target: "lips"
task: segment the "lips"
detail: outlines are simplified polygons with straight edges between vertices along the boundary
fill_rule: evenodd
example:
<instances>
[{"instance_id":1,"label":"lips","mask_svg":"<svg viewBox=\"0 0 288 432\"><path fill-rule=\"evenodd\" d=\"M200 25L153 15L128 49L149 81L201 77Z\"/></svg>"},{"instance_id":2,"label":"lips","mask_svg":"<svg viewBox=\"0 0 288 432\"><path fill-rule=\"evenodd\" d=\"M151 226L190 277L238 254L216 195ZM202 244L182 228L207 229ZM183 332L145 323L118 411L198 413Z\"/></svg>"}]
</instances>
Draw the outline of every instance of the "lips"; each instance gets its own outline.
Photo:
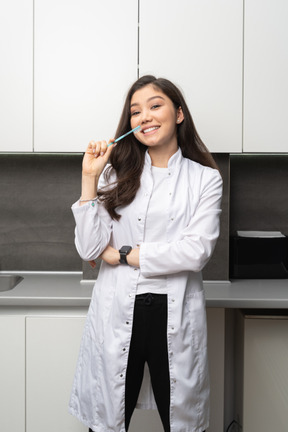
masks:
<instances>
[{"instance_id":1,"label":"lips","mask_svg":"<svg viewBox=\"0 0 288 432\"><path fill-rule=\"evenodd\" d=\"M144 134L148 134L146 133L152 132L160 128L158 127L160 126L153 126L143 129L142 127L142 133Z\"/></svg>"}]
</instances>

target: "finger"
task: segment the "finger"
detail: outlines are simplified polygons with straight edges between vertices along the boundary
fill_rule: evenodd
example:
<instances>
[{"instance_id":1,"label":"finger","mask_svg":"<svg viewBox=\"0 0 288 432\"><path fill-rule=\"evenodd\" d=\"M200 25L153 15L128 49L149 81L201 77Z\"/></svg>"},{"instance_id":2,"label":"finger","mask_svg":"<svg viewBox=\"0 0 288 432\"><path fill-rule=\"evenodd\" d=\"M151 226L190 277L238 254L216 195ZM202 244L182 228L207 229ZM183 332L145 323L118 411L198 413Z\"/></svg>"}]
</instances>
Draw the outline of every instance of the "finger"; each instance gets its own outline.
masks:
<instances>
[{"instance_id":1,"label":"finger","mask_svg":"<svg viewBox=\"0 0 288 432\"><path fill-rule=\"evenodd\" d=\"M93 153L93 149L95 145L95 141L91 140L88 145L86 151L86 153Z\"/></svg>"},{"instance_id":2,"label":"finger","mask_svg":"<svg viewBox=\"0 0 288 432\"><path fill-rule=\"evenodd\" d=\"M103 156L107 150L107 142L105 141L101 141L100 148L100 156Z\"/></svg>"},{"instance_id":3,"label":"finger","mask_svg":"<svg viewBox=\"0 0 288 432\"><path fill-rule=\"evenodd\" d=\"M107 163L110 156L113 150L113 148L118 144L113 144L113 141L109 142L109 143L103 156L101 157L103 157L105 162ZM112 145L109 145L110 144Z\"/></svg>"},{"instance_id":4,"label":"finger","mask_svg":"<svg viewBox=\"0 0 288 432\"><path fill-rule=\"evenodd\" d=\"M103 141L98 141L95 146L95 157L98 157L100 154L101 150L101 146L103 146Z\"/></svg>"},{"instance_id":5,"label":"finger","mask_svg":"<svg viewBox=\"0 0 288 432\"><path fill-rule=\"evenodd\" d=\"M108 147L113 146L115 139L114 138L112 139L113 138L109 139ZM116 146L116 143L115 144Z\"/></svg>"}]
</instances>

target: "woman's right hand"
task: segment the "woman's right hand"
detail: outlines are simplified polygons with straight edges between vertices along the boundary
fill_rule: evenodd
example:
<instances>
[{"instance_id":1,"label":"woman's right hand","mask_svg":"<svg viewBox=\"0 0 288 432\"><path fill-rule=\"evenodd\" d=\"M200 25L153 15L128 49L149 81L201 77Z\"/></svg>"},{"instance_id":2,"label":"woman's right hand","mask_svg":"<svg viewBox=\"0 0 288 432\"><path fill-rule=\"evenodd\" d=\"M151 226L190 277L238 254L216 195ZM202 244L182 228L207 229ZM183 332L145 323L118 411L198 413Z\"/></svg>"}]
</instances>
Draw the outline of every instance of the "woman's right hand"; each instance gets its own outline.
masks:
<instances>
[{"instance_id":1,"label":"woman's right hand","mask_svg":"<svg viewBox=\"0 0 288 432\"><path fill-rule=\"evenodd\" d=\"M107 145L106 141L100 141L96 142L94 141L90 141L83 158L82 167L82 174L86 176L94 176L99 178L109 159L111 153L114 147L112 138Z\"/></svg>"}]
</instances>

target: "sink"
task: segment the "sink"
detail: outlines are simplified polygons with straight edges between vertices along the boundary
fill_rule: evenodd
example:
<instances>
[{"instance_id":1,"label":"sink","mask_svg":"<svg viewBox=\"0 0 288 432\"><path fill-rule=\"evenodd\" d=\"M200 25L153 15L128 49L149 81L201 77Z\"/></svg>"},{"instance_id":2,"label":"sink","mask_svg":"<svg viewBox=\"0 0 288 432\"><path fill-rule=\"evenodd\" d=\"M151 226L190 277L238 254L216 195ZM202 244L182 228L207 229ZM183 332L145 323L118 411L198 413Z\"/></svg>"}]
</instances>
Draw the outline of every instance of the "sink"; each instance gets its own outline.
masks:
<instances>
[{"instance_id":1,"label":"sink","mask_svg":"<svg viewBox=\"0 0 288 432\"><path fill-rule=\"evenodd\" d=\"M0 292L7 291L12 289L16 286L24 279L23 277L18 275L0 274Z\"/></svg>"}]
</instances>

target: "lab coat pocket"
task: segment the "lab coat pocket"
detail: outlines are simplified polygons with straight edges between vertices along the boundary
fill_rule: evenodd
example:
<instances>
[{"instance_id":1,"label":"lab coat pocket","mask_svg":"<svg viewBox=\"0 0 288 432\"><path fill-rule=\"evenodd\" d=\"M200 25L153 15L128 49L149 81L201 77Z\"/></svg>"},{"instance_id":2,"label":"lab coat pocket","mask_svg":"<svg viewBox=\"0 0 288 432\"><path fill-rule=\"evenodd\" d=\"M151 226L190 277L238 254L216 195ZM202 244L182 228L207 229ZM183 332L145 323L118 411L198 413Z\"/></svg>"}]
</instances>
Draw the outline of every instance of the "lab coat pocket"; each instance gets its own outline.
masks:
<instances>
[{"instance_id":1,"label":"lab coat pocket","mask_svg":"<svg viewBox=\"0 0 288 432\"><path fill-rule=\"evenodd\" d=\"M189 323L191 328L192 336L192 344L195 350L201 350L207 347L207 329L206 314L205 297L204 290L198 291L188 295L186 298L186 304L188 309Z\"/></svg>"}]
</instances>

